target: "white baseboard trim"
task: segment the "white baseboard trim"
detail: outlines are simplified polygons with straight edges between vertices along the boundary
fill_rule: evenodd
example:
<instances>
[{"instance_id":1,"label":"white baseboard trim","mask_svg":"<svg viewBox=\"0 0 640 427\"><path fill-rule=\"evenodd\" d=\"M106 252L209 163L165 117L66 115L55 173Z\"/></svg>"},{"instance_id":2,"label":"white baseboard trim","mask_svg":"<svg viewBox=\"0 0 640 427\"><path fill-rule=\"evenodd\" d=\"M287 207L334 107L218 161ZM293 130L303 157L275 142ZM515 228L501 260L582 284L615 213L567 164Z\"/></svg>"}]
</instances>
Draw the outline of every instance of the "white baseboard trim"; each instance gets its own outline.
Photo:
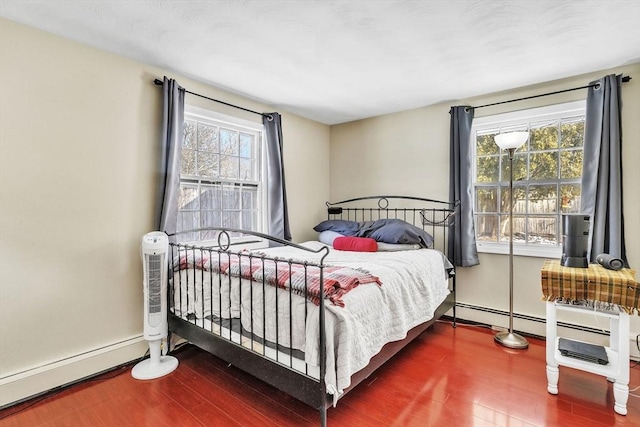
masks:
<instances>
[{"instance_id":1,"label":"white baseboard trim","mask_svg":"<svg viewBox=\"0 0 640 427\"><path fill-rule=\"evenodd\" d=\"M143 356L148 348L147 342L143 338L141 334L130 338L79 354L44 364L17 372L9 373L0 377L0 409L6 407L47 392L51 390L103 372L120 365L136 360Z\"/></svg>"}]
</instances>

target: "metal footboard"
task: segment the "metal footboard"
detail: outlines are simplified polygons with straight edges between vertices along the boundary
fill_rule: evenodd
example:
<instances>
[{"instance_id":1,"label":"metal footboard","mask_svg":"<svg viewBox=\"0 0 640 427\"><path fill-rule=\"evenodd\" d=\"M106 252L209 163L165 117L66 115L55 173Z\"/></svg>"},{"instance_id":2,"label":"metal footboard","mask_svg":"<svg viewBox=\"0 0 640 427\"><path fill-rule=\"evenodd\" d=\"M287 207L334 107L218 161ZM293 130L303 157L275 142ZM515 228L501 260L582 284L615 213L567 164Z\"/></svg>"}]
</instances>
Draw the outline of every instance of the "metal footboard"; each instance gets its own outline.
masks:
<instances>
[{"instance_id":1,"label":"metal footboard","mask_svg":"<svg viewBox=\"0 0 640 427\"><path fill-rule=\"evenodd\" d=\"M170 243L172 261L169 266L169 325L172 332L258 378L320 410L322 419L326 419L326 409L329 405L325 382L326 366L325 296L323 286L318 286L318 296L311 295L310 276L324 284L324 259L330 251L325 247L315 250L257 232L225 228L207 228L183 232L210 231L217 233L217 241L210 246L176 243ZM261 240L295 248L317 255L317 262L299 261L268 256L263 254L233 249L231 235L257 238ZM304 361L304 353L300 343L307 329L309 298L318 302L318 367L312 367ZM274 307L266 301L273 300Z\"/></svg>"}]
</instances>

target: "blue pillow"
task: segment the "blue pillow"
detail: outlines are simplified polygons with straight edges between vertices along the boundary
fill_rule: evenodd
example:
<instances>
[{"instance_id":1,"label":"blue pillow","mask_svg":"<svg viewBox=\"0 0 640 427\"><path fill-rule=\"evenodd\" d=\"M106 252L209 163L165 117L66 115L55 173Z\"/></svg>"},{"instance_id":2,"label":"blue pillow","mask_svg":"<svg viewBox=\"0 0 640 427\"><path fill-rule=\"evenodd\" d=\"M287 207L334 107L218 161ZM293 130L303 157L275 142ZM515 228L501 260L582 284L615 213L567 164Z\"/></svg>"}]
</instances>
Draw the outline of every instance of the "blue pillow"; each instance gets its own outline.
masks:
<instances>
[{"instance_id":1,"label":"blue pillow","mask_svg":"<svg viewBox=\"0 0 640 427\"><path fill-rule=\"evenodd\" d=\"M320 223L313 228L316 232L321 232L329 230L339 233L345 236L354 236L358 231L360 227L360 223L354 221L344 220L325 220Z\"/></svg>"},{"instance_id":2,"label":"blue pillow","mask_svg":"<svg viewBox=\"0 0 640 427\"><path fill-rule=\"evenodd\" d=\"M422 229L399 219L382 219L371 222L367 222L366 227L362 228L359 234L363 234L380 242L396 244L418 244L423 247L428 248L432 247L433 243L433 237L428 233Z\"/></svg>"}]
</instances>

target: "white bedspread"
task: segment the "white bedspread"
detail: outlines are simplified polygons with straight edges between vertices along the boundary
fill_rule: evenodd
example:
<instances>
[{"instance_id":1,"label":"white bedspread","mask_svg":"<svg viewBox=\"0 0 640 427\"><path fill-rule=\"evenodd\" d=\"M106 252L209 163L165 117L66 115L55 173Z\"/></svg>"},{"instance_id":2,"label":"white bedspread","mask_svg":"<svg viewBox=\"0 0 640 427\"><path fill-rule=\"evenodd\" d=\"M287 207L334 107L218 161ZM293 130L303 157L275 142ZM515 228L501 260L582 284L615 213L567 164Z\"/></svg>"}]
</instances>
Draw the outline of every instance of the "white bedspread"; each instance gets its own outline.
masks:
<instances>
[{"instance_id":1,"label":"white bedspread","mask_svg":"<svg viewBox=\"0 0 640 427\"><path fill-rule=\"evenodd\" d=\"M367 365L372 357L377 354L386 343L403 339L410 329L432 318L438 305L443 302L449 292L442 254L438 251L426 249L391 252L351 252L332 250L324 260L325 264L364 269L379 278L383 284L361 284L343 297L344 307L335 306L325 299L327 314L325 321L327 357L327 371L325 379L328 392L334 396L334 404L351 382L351 376ZM234 291L230 294L223 289L224 301L229 301L228 308L222 310L222 317L235 316L239 309L243 328L272 342L278 341L280 345L289 346L304 351L306 364L319 367L319 307L299 296L293 294L290 305L288 291L266 286L263 296L262 286L242 286L242 299ZM290 247L279 247L260 250L272 257L319 262L321 255ZM205 290L205 310L198 310L198 302L188 308L184 302L176 314L184 315L195 310L198 318L211 313L207 308L212 293ZM310 241L301 245L315 250L325 246L322 242ZM290 316L294 321L294 328L290 337L288 326ZM274 311L276 297L279 301L277 321ZM214 296L216 300L220 297L219 288L214 288ZM202 280L197 280L196 288L202 291ZM263 311L264 298L269 309ZM220 312L213 303L216 316ZM302 320L306 316L306 332ZM206 284L212 278L204 277ZM253 292L251 303L248 295ZM217 283L217 277L210 282Z\"/></svg>"},{"instance_id":2,"label":"white bedspread","mask_svg":"<svg viewBox=\"0 0 640 427\"><path fill-rule=\"evenodd\" d=\"M345 307L325 305L332 316L326 316L327 353L327 371L326 380L328 391L334 395L334 404L351 382L350 377L368 364L369 360L387 343L403 339L410 329L432 318L438 305L443 302L449 292L441 252L425 249L396 252L357 252L337 251L332 249L325 260L325 264L365 269L382 280L382 287L375 284L360 285L344 297ZM318 307L308 304L311 308L308 319L305 352L307 364L318 365L318 312ZM320 255L302 255L300 250L288 247L265 250L271 256L298 259L302 257L310 261L319 261ZM317 250L325 244L319 242L307 242L302 245ZM333 366L337 356L338 366ZM338 355L332 354L337 347Z\"/></svg>"}]
</instances>

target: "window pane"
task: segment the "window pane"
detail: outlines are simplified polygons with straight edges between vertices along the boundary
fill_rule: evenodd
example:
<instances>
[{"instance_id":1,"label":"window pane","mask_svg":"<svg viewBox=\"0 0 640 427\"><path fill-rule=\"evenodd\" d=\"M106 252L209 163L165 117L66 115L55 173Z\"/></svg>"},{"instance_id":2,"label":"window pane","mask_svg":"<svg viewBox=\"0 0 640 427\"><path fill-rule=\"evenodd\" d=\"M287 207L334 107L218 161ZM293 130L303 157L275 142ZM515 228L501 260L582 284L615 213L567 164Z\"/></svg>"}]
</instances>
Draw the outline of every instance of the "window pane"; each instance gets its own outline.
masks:
<instances>
[{"instance_id":1,"label":"window pane","mask_svg":"<svg viewBox=\"0 0 640 427\"><path fill-rule=\"evenodd\" d=\"M527 188L524 186L518 186L514 185L513 190L514 205L513 210L514 214L517 213L525 213L526 204ZM500 212L507 213L509 212L510 199L509 194L509 186L501 186L501 208Z\"/></svg>"},{"instance_id":2,"label":"window pane","mask_svg":"<svg viewBox=\"0 0 640 427\"><path fill-rule=\"evenodd\" d=\"M543 216L539 217L533 216L528 219L528 231L529 231L527 239L528 243L550 245L557 245L557 217L553 216Z\"/></svg>"},{"instance_id":3,"label":"window pane","mask_svg":"<svg viewBox=\"0 0 640 427\"><path fill-rule=\"evenodd\" d=\"M202 211L202 227L221 227L221 213L218 211ZM210 232L206 235L211 236L213 232Z\"/></svg>"},{"instance_id":4,"label":"window pane","mask_svg":"<svg viewBox=\"0 0 640 427\"><path fill-rule=\"evenodd\" d=\"M258 229L258 220L257 211L252 211L242 210L242 228L257 231Z\"/></svg>"},{"instance_id":5,"label":"window pane","mask_svg":"<svg viewBox=\"0 0 640 427\"><path fill-rule=\"evenodd\" d=\"M499 220L498 222L498 215L478 215L476 223L477 241L484 241L497 242Z\"/></svg>"},{"instance_id":6,"label":"window pane","mask_svg":"<svg viewBox=\"0 0 640 427\"><path fill-rule=\"evenodd\" d=\"M254 162L250 159L239 158L240 175L238 179L254 181L255 180L254 167L253 169Z\"/></svg>"},{"instance_id":7,"label":"window pane","mask_svg":"<svg viewBox=\"0 0 640 427\"><path fill-rule=\"evenodd\" d=\"M542 123L532 124L531 127L529 141L530 151L553 149L558 149L558 126L557 122L549 123Z\"/></svg>"},{"instance_id":8,"label":"window pane","mask_svg":"<svg viewBox=\"0 0 640 427\"><path fill-rule=\"evenodd\" d=\"M550 185L531 185L529 188L529 201L528 212L529 214L544 213L557 213L557 187L555 183Z\"/></svg>"},{"instance_id":9,"label":"window pane","mask_svg":"<svg viewBox=\"0 0 640 427\"><path fill-rule=\"evenodd\" d=\"M514 186L513 190L514 192L514 206L513 210L514 214L521 213L526 213L527 188L526 186Z\"/></svg>"},{"instance_id":10,"label":"window pane","mask_svg":"<svg viewBox=\"0 0 640 427\"><path fill-rule=\"evenodd\" d=\"M240 219L240 211L222 211L222 226L229 228L241 228Z\"/></svg>"},{"instance_id":11,"label":"window pane","mask_svg":"<svg viewBox=\"0 0 640 427\"><path fill-rule=\"evenodd\" d=\"M560 186L561 204L561 209L562 213L579 213L581 209L581 185L577 184L566 184Z\"/></svg>"},{"instance_id":12,"label":"window pane","mask_svg":"<svg viewBox=\"0 0 640 427\"><path fill-rule=\"evenodd\" d=\"M197 125L195 121L185 121L184 126L184 137L182 146L183 148L196 149L196 136L195 134Z\"/></svg>"},{"instance_id":13,"label":"window pane","mask_svg":"<svg viewBox=\"0 0 640 427\"><path fill-rule=\"evenodd\" d=\"M200 200L202 209L211 210L221 210L221 190L219 186L210 185L203 185L201 188L201 193Z\"/></svg>"},{"instance_id":14,"label":"window pane","mask_svg":"<svg viewBox=\"0 0 640 427\"><path fill-rule=\"evenodd\" d=\"M220 128L220 153L226 155L235 156L239 156L239 132L230 129Z\"/></svg>"},{"instance_id":15,"label":"window pane","mask_svg":"<svg viewBox=\"0 0 640 427\"><path fill-rule=\"evenodd\" d=\"M240 205L240 187L232 186L224 186L223 189L223 207L222 205L223 210L239 210L241 206Z\"/></svg>"},{"instance_id":16,"label":"window pane","mask_svg":"<svg viewBox=\"0 0 640 427\"><path fill-rule=\"evenodd\" d=\"M523 153L517 153L514 155L513 164L514 172L513 179L514 181L523 180L527 179L527 152ZM504 154L502 157L501 181L509 181L510 177L509 172L510 162L508 156L508 154Z\"/></svg>"},{"instance_id":17,"label":"window pane","mask_svg":"<svg viewBox=\"0 0 640 427\"><path fill-rule=\"evenodd\" d=\"M190 230L200 228L200 211L178 211L178 217L177 230L179 231ZM194 234L187 238L187 234L180 238L186 240L193 240L197 239L197 234Z\"/></svg>"},{"instance_id":18,"label":"window pane","mask_svg":"<svg viewBox=\"0 0 640 427\"><path fill-rule=\"evenodd\" d=\"M496 156L478 156L477 161L477 177L476 181L481 183L488 182L498 182L498 164L499 158Z\"/></svg>"},{"instance_id":19,"label":"window pane","mask_svg":"<svg viewBox=\"0 0 640 427\"><path fill-rule=\"evenodd\" d=\"M186 184L181 184L180 191L178 203L178 208L181 210L198 210L200 207L200 200L198 196L198 187Z\"/></svg>"},{"instance_id":20,"label":"window pane","mask_svg":"<svg viewBox=\"0 0 640 427\"><path fill-rule=\"evenodd\" d=\"M225 156L221 156L220 161L220 176L227 179L239 179L239 158L235 157Z\"/></svg>"},{"instance_id":21,"label":"window pane","mask_svg":"<svg viewBox=\"0 0 640 427\"><path fill-rule=\"evenodd\" d=\"M186 175L196 175L196 151L189 149L181 149L181 174Z\"/></svg>"},{"instance_id":22,"label":"window pane","mask_svg":"<svg viewBox=\"0 0 640 427\"><path fill-rule=\"evenodd\" d=\"M500 190L500 213L504 213L509 211L510 201L509 188L501 185Z\"/></svg>"},{"instance_id":23,"label":"window pane","mask_svg":"<svg viewBox=\"0 0 640 427\"><path fill-rule=\"evenodd\" d=\"M245 210L254 210L258 208L258 192L257 188L248 188L244 187L242 191L242 208Z\"/></svg>"},{"instance_id":24,"label":"window pane","mask_svg":"<svg viewBox=\"0 0 640 427\"><path fill-rule=\"evenodd\" d=\"M514 244L519 243L525 243L526 233L526 220L524 216L514 215L513 218L513 238ZM509 243L509 215L500 215L500 234L499 241L505 243Z\"/></svg>"},{"instance_id":25,"label":"window pane","mask_svg":"<svg viewBox=\"0 0 640 427\"><path fill-rule=\"evenodd\" d=\"M561 148L583 147L584 136L585 118L580 118L576 120L567 120L561 124Z\"/></svg>"},{"instance_id":26,"label":"window pane","mask_svg":"<svg viewBox=\"0 0 640 427\"><path fill-rule=\"evenodd\" d=\"M199 176L204 177L218 177L218 163L219 159L217 154L206 152L199 152L198 157L198 172Z\"/></svg>"},{"instance_id":27,"label":"window pane","mask_svg":"<svg viewBox=\"0 0 640 427\"><path fill-rule=\"evenodd\" d=\"M498 197L497 196L497 188L476 188L476 212L480 213L485 212L497 212Z\"/></svg>"},{"instance_id":28,"label":"window pane","mask_svg":"<svg viewBox=\"0 0 640 427\"><path fill-rule=\"evenodd\" d=\"M553 152L532 153L530 157L530 180L554 179L558 179L558 151Z\"/></svg>"},{"instance_id":29,"label":"window pane","mask_svg":"<svg viewBox=\"0 0 640 427\"><path fill-rule=\"evenodd\" d=\"M478 155L499 154L499 148L495 142L494 138L497 132L494 132L482 135L478 133L476 144L476 151Z\"/></svg>"},{"instance_id":30,"label":"window pane","mask_svg":"<svg viewBox=\"0 0 640 427\"><path fill-rule=\"evenodd\" d=\"M244 133L240 133L239 156L245 158L253 158L253 146L254 136L249 134Z\"/></svg>"},{"instance_id":31,"label":"window pane","mask_svg":"<svg viewBox=\"0 0 640 427\"><path fill-rule=\"evenodd\" d=\"M580 148L580 150L565 150L561 151L560 157L561 163L561 178L580 178L582 175L583 151Z\"/></svg>"},{"instance_id":32,"label":"window pane","mask_svg":"<svg viewBox=\"0 0 640 427\"><path fill-rule=\"evenodd\" d=\"M513 232L514 244L519 243L526 243L526 218L523 216L513 215Z\"/></svg>"},{"instance_id":33,"label":"window pane","mask_svg":"<svg viewBox=\"0 0 640 427\"><path fill-rule=\"evenodd\" d=\"M198 123L198 150L205 151L218 151L217 139L218 141L218 130L216 126L206 125L208 124Z\"/></svg>"}]
</instances>

